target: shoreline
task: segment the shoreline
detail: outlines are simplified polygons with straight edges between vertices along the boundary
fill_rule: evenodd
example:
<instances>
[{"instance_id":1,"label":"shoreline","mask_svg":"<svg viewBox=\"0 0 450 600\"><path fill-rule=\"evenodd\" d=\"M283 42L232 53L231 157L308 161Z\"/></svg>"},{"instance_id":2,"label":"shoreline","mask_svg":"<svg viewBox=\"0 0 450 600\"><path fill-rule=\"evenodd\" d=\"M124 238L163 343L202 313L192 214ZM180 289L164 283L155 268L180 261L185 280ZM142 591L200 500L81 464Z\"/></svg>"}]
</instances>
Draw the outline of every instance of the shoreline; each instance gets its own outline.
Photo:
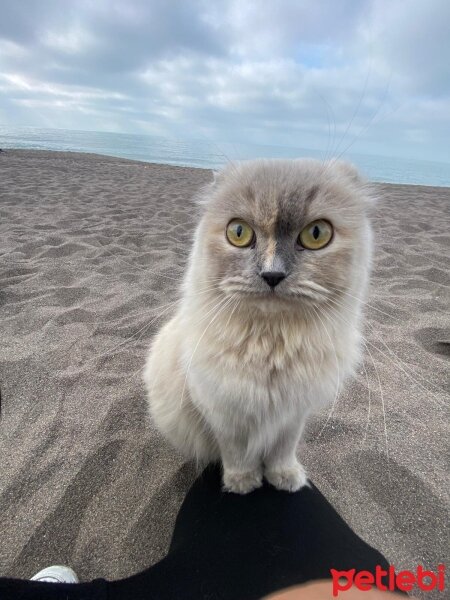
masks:
<instances>
[{"instance_id":1,"label":"shoreline","mask_svg":"<svg viewBox=\"0 0 450 600\"><path fill-rule=\"evenodd\" d=\"M165 162L156 162L136 159L110 154L104 154L78 150L54 150L50 149L18 148L14 148L2 147L2 151L0 155L4 154L21 152L26 153L46 153L66 155L87 155L96 158L107 158L112 159L145 165L153 165L164 166L187 169L193 169L201 171L212 171L217 169L188 165L184 165ZM450 185L442 185L419 183L400 183L388 181L372 180L367 179L369 184L376 185L387 185L409 187L418 187L442 189L450 189ZM274 160L284 160L275 158ZM239 160L234 161L239 163ZM342 160L346 160L344 157ZM347 159L351 162L351 159Z\"/></svg>"}]
</instances>

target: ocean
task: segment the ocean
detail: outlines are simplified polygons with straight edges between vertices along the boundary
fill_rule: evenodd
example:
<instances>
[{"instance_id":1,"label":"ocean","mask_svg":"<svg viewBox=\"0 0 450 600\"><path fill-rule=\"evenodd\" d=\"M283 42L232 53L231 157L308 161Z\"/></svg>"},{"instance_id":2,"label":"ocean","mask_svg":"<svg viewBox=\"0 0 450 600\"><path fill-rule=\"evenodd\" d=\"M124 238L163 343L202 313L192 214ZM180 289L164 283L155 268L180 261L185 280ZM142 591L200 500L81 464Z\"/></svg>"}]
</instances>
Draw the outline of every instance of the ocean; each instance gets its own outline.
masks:
<instances>
[{"instance_id":1,"label":"ocean","mask_svg":"<svg viewBox=\"0 0 450 600\"><path fill-rule=\"evenodd\" d=\"M149 162L204 168L219 168L230 160L242 160L261 157L272 158L293 158L308 157L324 159L326 151L252 144L214 142L210 140L174 140L150 135L35 128L24 127L20 128L0 125L0 147L4 150L15 148L86 152ZM430 161L346 153L344 157L357 165L369 180L382 182L439 186L450 186L450 164Z\"/></svg>"}]
</instances>

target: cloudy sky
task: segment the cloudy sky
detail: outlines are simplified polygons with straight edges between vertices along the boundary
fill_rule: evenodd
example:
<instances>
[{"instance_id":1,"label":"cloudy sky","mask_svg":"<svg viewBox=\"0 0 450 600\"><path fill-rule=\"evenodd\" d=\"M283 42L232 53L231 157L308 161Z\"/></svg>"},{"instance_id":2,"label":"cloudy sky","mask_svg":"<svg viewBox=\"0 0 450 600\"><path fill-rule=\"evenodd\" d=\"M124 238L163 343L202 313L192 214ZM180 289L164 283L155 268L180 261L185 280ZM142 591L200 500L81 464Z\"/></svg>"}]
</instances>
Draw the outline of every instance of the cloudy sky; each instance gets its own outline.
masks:
<instances>
[{"instance_id":1,"label":"cloudy sky","mask_svg":"<svg viewBox=\"0 0 450 600\"><path fill-rule=\"evenodd\" d=\"M450 2L446 0L0 0L0 124L154 134L177 138L206 138L219 142L247 142L320 149L333 148L337 154L346 151L437 160L450 162L450 48L449 44Z\"/></svg>"}]
</instances>

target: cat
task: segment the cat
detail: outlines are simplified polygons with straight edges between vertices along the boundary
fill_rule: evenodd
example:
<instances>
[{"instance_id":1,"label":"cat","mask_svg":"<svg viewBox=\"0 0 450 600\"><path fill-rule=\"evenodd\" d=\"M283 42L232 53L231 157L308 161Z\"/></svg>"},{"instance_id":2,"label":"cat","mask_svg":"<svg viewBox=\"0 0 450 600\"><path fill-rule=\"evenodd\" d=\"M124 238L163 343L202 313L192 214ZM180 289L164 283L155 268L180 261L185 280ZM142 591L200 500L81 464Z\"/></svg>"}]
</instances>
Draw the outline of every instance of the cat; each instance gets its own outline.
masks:
<instances>
[{"instance_id":1,"label":"cat","mask_svg":"<svg viewBox=\"0 0 450 600\"><path fill-rule=\"evenodd\" d=\"M278 489L294 492L307 484L307 474L295 454L309 412L335 400L344 381L354 370L360 357L360 328L372 257L372 231L369 219L373 193L352 165L339 161L322 162L310 159L286 160L261 159L227 165L198 196L201 209L182 289L182 296L176 315L164 325L152 342L144 371L150 416L157 427L180 452L202 464L221 460L224 490L244 494L261 486L263 477Z\"/></svg>"}]
</instances>

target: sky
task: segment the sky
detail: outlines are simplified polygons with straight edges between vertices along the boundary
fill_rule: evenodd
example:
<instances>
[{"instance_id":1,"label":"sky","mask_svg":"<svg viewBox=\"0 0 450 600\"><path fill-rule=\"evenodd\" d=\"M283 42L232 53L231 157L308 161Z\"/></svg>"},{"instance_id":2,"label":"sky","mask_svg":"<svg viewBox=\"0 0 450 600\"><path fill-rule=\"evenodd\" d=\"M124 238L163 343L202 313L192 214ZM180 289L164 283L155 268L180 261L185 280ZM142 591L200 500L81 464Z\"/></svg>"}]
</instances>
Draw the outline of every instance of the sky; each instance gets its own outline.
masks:
<instances>
[{"instance_id":1,"label":"sky","mask_svg":"<svg viewBox=\"0 0 450 600\"><path fill-rule=\"evenodd\" d=\"M243 142L325 150L335 155L353 152L450 162L450 1L444 0L19 0L0 0L0 123L4 125L152 134L177 139L206 139L217 142Z\"/></svg>"}]
</instances>

